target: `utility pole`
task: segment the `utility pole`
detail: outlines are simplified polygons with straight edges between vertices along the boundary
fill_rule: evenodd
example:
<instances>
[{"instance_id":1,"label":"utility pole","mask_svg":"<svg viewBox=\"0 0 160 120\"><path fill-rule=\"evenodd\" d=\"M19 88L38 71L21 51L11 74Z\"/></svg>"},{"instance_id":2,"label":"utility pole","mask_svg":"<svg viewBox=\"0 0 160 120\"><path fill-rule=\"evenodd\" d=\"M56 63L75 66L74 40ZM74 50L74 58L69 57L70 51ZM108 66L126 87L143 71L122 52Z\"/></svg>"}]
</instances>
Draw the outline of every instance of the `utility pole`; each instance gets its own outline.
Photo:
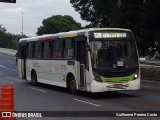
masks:
<instances>
[{"instance_id":1,"label":"utility pole","mask_svg":"<svg viewBox=\"0 0 160 120\"><path fill-rule=\"evenodd\" d=\"M23 14L25 13L21 12L22 16L22 39L23 37Z\"/></svg>"},{"instance_id":2,"label":"utility pole","mask_svg":"<svg viewBox=\"0 0 160 120\"><path fill-rule=\"evenodd\" d=\"M17 34L16 32L17 38L17 44L18 46L19 39L18 34L18 30L16 30Z\"/></svg>"}]
</instances>

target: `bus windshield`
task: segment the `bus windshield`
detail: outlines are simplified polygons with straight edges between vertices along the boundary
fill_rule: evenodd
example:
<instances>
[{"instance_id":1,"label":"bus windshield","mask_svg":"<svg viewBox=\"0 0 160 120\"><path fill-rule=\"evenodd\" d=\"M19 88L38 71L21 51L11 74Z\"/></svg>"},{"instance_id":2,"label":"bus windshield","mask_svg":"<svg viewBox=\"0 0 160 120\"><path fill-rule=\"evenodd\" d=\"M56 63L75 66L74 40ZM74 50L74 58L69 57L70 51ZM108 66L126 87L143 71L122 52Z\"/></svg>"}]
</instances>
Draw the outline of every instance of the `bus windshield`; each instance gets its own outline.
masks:
<instances>
[{"instance_id":1,"label":"bus windshield","mask_svg":"<svg viewBox=\"0 0 160 120\"><path fill-rule=\"evenodd\" d=\"M110 40L102 40L104 39L97 41L92 41L90 45L91 49L91 51L92 65L93 69L98 70L112 70L136 68L138 67L138 56L137 54L135 42L130 40L120 40L112 41L114 40L108 41Z\"/></svg>"}]
</instances>

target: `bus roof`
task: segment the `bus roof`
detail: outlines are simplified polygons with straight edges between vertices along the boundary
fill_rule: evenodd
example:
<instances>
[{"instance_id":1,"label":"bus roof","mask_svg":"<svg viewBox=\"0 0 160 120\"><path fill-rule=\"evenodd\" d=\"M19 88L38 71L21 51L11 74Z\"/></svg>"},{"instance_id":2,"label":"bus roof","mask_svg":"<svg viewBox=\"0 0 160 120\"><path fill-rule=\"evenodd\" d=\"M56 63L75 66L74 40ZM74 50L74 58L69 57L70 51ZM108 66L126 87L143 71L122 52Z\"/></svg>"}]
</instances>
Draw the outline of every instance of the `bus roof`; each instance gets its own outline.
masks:
<instances>
[{"instance_id":1,"label":"bus roof","mask_svg":"<svg viewBox=\"0 0 160 120\"><path fill-rule=\"evenodd\" d=\"M113 30L126 31L130 31L132 30L121 28L86 28L88 29L76 30L77 31L62 32L55 34L46 34L39 36L27 38L23 38L18 41L21 42L26 42L31 41L44 40L48 40L60 38L64 38L78 36L84 36L86 32L94 31L98 31L101 30L99 31L107 30L111 30L115 31Z\"/></svg>"}]
</instances>

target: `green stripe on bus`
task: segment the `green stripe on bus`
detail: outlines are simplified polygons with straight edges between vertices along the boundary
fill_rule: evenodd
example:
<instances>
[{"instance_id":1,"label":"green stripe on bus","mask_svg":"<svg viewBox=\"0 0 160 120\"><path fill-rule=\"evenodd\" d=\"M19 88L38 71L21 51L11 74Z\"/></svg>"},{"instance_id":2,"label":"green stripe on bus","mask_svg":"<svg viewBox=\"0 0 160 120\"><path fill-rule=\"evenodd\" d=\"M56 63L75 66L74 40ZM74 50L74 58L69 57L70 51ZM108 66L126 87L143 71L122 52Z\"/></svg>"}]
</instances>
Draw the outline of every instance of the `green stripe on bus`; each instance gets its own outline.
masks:
<instances>
[{"instance_id":1,"label":"green stripe on bus","mask_svg":"<svg viewBox=\"0 0 160 120\"><path fill-rule=\"evenodd\" d=\"M94 30L120 30L127 31L131 31L129 29L117 28L97 28Z\"/></svg>"},{"instance_id":2,"label":"green stripe on bus","mask_svg":"<svg viewBox=\"0 0 160 120\"><path fill-rule=\"evenodd\" d=\"M70 34L65 34L59 35L59 38L64 38L77 36L77 33L68 33Z\"/></svg>"},{"instance_id":3,"label":"green stripe on bus","mask_svg":"<svg viewBox=\"0 0 160 120\"><path fill-rule=\"evenodd\" d=\"M109 83L122 83L126 82L131 81L133 80L134 74L131 74L133 75L122 77L113 77L109 78L101 76L99 77L101 78L102 82Z\"/></svg>"}]
</instances>

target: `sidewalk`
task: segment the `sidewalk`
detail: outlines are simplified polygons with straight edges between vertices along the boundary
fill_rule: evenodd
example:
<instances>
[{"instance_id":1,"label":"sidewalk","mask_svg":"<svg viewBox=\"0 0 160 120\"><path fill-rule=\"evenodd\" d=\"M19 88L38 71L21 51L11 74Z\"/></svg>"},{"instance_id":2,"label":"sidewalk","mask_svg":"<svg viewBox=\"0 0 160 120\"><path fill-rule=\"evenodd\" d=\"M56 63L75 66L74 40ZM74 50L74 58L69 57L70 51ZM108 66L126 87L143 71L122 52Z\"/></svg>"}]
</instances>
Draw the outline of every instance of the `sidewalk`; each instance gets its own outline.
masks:
<instances>
[{"instance_id":1,"label":"sidewalk","mask_svg":"<svg viewBox=\"0 0 160 120\"><path fill-rule=\"evenodd\" d=\"M10 54L15 55L17 52L17 50L15 50L4 48L0 48L0 52Z\"/></svg>"}]
</instances>

